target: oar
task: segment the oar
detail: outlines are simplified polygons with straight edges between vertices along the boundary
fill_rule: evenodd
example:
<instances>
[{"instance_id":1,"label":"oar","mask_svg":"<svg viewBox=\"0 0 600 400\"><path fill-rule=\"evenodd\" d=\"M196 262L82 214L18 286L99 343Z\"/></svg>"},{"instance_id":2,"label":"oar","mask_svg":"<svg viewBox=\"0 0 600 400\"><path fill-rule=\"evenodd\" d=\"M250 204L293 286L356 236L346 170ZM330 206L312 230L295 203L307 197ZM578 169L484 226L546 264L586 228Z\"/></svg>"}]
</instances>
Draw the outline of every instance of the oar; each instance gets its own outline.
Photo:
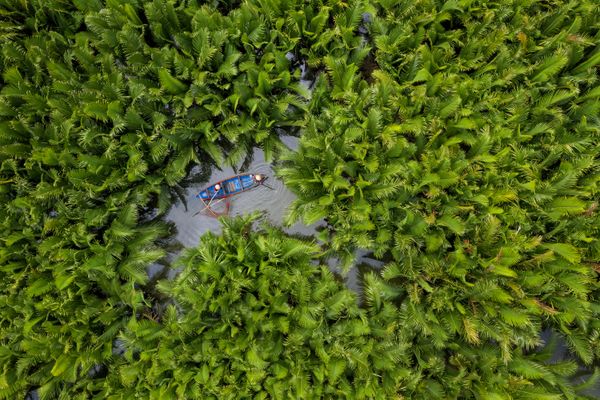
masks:
<instances>
[{"instance_id":1,"label":"oar","mask_svg":"<svg viewBox=\"0 0 600 400\"><path fill-rule=\"evenodd\" d=\"M266 187L271 190L275 190L275 189L265 183L266 179L268 179L268 177L264 177L266 178L261 182L260 181L260 185L262 185Z\"/></svg>"},{"instance_id":2,"label":"oar","mask_svg":"<svg viewBox=\"0 0 600 400\"><path fill-rule=\"evenodd\" d=\"M211 213L212 213L215 218L217 218L220 216L224 215L228 215L231 203L228 201L226 203L226 210L222 213L218 214L216 213L211 209L209 209ZM228 198L226 199L228 200Z\"/></svg>"},{"instance_id":3,"label":"oar","mask_svg":"<svg viewBox=\"0 0 600 400\"><path fill-rule=\"evenodd\" d=\"M224 198L217 200L214 204L208 203L210 204L205 205L205 207L201 210L195 213L192 217L193 217L199 214L207 209L211 210L210 209L210 207L213 205L219 204L221 202L227 199L228 198Z\"/></svg>"},{"instance_id":4,"label":"oar","mask_svg":"<svg viewBox=\"0 0 600 400\"><path fill-rule=\"evenodd\" d=\"M208 207L207 207L209 212L211 213L213 217L217 218L222 215L226 215L228 214L230 205L229 198L223 198L214 203L217 204L222 201L224 200L228 200L226 202L226 211L222 213L216 213L212 208Z\"/></svg>"},{"instance_id":5,"label":"oar","mask_svg":"<svg viewBox=\"0 0 600 400\"><path fill-rule=\"evenodd\" d=\"M220 184L216 184L215 187L215 192L213 196L210 199L208 203L205 208L194 214L193 216L195 216L206 209L207 208L209 208L214 198L215 198L219 191L220 190ZM219 186L218 190L216 187L216 186Z\"/></svg>"}]
</instances>

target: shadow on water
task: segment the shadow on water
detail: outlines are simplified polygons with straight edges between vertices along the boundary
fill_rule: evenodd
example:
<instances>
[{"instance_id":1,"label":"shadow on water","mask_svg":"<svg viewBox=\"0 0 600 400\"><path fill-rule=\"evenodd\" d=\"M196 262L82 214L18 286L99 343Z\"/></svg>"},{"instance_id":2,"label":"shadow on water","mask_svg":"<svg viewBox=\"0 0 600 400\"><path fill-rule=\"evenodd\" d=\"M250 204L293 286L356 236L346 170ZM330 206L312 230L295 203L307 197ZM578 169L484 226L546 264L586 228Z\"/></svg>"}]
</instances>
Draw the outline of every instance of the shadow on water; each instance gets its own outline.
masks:
<instances>
[{"instance_id":1,"label":"shadow on water","mask_svg":"<svg viewBox=\"0 0 600 400\"><path fill-rule=\"evenodd\" d=\"M385 263L374 258L372 252L363 249L359 249L354 252L355 260L351 268L345 273L339 268L340 260L335 257L331 257L326 260L326 264L338 281L343 283L351 290L356 293L358 302L362 303L363 287L363 277L366 272L380 272Z\"/></svg>"},{"instance_id":2,"label":"shadow on water","mask_svg":"<svg viewBox=\"0 0 600 400\"><path fill-rule=\"evenodd\" d=\"M550 356L547 362L552 365L567 361L575 361L578 366L577 371L569 379L574 386L583 385L578 391L578 395L588 396L591 398L600 399L600 382L593 380L595 366L585 366L570 349L563 336L551 328L544 328L540 334L540 338L542 343L535 351L539 353L546 353Z\"/></svg>"}]
</instances>

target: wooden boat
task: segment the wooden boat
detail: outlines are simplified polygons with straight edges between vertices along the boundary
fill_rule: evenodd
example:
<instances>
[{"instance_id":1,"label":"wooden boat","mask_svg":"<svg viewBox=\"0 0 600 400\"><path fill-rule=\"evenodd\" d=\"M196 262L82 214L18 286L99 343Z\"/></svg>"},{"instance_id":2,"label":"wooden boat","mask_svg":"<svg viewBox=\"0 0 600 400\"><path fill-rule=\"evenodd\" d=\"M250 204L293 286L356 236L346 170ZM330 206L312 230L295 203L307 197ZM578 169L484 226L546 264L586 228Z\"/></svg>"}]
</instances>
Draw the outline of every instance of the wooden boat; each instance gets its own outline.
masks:
<instances>
[{"instance_id":1,"label":"wooden boat","mask_svg":"<svg viewBox=\"0 0 600 400\"><path fill-rule=\"evenodd\" d=\"M210 204L211 201L221 199L225 199L254 188L263 184L267 177L260 174L240 174L218 182L210 186L196 195L196 197L202 200L206 204Z\"/></svg>"}]
</instances>

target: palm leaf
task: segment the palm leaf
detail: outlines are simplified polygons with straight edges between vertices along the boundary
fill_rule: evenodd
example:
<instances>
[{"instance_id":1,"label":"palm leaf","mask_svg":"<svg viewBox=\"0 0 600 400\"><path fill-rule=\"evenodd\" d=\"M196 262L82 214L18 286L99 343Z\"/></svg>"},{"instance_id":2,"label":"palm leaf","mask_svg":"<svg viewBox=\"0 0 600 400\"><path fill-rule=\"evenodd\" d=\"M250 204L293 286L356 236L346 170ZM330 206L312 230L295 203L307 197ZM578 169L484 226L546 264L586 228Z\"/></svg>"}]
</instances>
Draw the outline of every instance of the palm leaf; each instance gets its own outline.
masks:
<instances>
[{"instance_id":1,"label":"palm leaf","mask_svg":"<svg viewBox=\"0 0 600 400\"><path fill-rule=\"evenodd\" d=\"M158 72L158 76L160 84L166 91L172 94L181 94L186 92L189 87L176 78L171 75L169 71L165 68L161 68Z\"/></svg>"}]
</instances>

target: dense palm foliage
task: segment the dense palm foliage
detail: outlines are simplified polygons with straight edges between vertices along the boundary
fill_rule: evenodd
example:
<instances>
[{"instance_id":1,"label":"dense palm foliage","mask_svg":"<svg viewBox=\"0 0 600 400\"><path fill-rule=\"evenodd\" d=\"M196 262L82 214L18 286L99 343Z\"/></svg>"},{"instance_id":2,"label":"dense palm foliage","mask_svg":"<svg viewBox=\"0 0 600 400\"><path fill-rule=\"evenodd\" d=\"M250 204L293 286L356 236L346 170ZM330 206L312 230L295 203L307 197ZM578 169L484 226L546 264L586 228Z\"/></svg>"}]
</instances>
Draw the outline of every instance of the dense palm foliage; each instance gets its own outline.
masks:
<instances>
[{"instance_id":1,"label":"dense palm foliage","mask_svg":"<svg viewBox=\"0 0 600 400\"><path fill-rule=\"evenodd\" d=\"M386 286L401 291L390 299L399 302L403 332L413 344L416 364L425 374L449 364L443 362L425 363L423 354L436 355L441 351L460 354L468 344L480 349L493 342L500 350L499 358L510 364L521 351L538 346L541 327L552 327L564 337L570 349L586 364L592 364L597 331L596 278L600 249L600 217L598 213L600 136L598 76L600 30L597 5L570 3L547 9L542 4L468 5L472 2L437 4L433 2L380 3L381 16L369 25L372 71L360 70L363 64L336 59L319 79L313 97L313 105L299 151L286 155L287 163L278 171L299 198L289 212L289 223L301 218L309 224L324 218L328 225L319 238L350 265L356 248L369 249L387 264L381 274ZM426 398L457 396L442 382L437 393Z\"/></svg>"},{"instance_id":2,"label":"dense palm foliage","mask_svg":"<svg viewBox=\"0 0 600 400\"><path fill-rule=\"evenodd\" d=\"M225 17L215 9L192 4L116 2L35 3L3 2L2 47L1 51L2 87L0 95L0 193L2 204L2 357L4 368L0 395L7 398L37 386L43 396L52 397L65 381L73 383L112 357L112 340L128 320L150 306L139 286L147 282L145 266L165 256L157 241L168 233L163 225L147 220L166 211L192 163L236 162L256 143L266 151L277 150L277 128L297 124L305 90L291 79L286 52L294 50L295 38L276 39L275 19L265 20L251 3Z\"/></svg>"},{"instance_id":3,"label":"dense palm foliage","mask_svg":"<svg viewBox=\"0 0 600 400\"><path fill-rule=\"evenodd\" d=\"M575 398L578 394L570 376L589 373L600 358L600 334L597 275L600 270L600 83L600 7L593 1L320 1L265 0L229 1L0 0L0 398L21 398L34 389L43 398L322 398ZM181 194L192 167L235 166L257 145L272 159L283 151L279 134L302 134L299 151L284 154L279 174L298 196L286 222L326 220L317 245L284 236L277 228L251 229L252 218L225 221L223 236L208 235L179 261L184 271L175 281L154 285L145 272L150 263L167 263L167 240L174 230L160 219ZM366 249L386 264L383 271L364 275L361 308L317 261L332 255L351 267L356 249ZM565 342L577 361L550 362L551 347L540 349L543 328Z\"/></svg>"},{"instance_id":4,"label":"dense palm foliage","mask_svg":"<svg viewBox=\"0 0 600 400\"><path fill-rule=\"evenodd\" d=\"M314 267L311 257L320 250L314 244L285 236L273 227L258 231L251 230L252 217L223 221L223 232L221 236L206 234L197 249L189 249L179 261L183 269L175 281L161 284L161 288L172 297L173 303L168 306L161 320L131 320L121 338L127 350L115 385L107 378L108 388L99 393L104 397L129 399L137 395L142 398L203 398L226 399L253 398L317 398L322 397L385 398L397 392L403 370L398 362L403 350L389 333L392 320L377 321L368 319L366 313L357 306L354 293L343 287L325 267Z\"/></svg>"}]
</instances>

